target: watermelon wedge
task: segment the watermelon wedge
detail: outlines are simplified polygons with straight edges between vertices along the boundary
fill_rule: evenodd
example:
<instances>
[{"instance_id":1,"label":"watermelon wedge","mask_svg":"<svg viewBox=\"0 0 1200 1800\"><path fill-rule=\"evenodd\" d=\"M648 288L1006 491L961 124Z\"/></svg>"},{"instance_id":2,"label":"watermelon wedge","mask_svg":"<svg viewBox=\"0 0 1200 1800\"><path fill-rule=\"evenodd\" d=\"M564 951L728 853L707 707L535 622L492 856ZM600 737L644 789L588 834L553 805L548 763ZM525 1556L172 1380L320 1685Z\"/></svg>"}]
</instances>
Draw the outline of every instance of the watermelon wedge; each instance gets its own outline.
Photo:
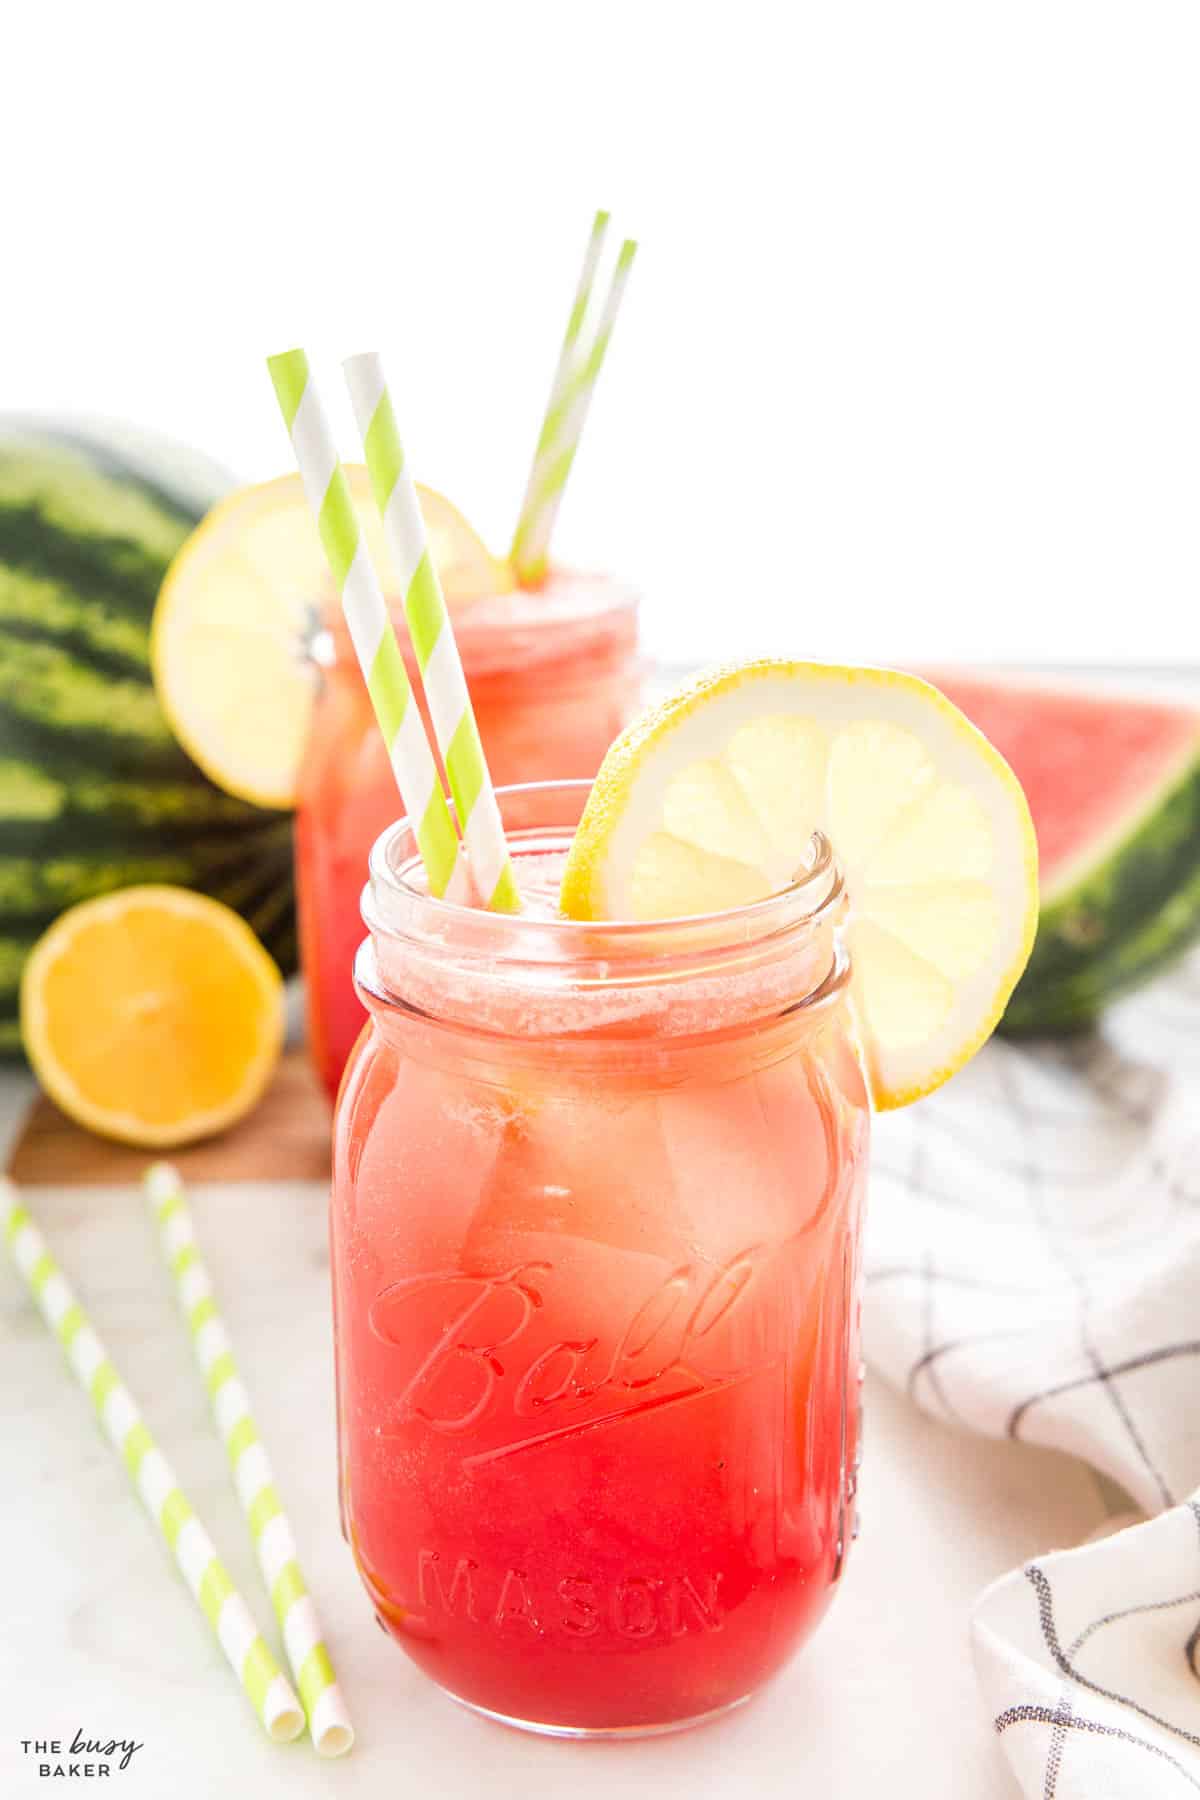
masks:
<instances>
[{"instance_id":1,"label":"watermelon wedge","mask_svg":"<svg viewBox=\"0 0 1200 1800\"><path fill-rule=\"evenodd\" d=\"M1013 678L941 671L929 676L998 747L1024 786L1038 834L1042 901L1036 947L1000 1026L1009 1034L1058 1034L1091 1026L1109 1001L1140 984L1200 936L1200 711L1109 694L1051 687Z\"/></svg>"}]
</instances>

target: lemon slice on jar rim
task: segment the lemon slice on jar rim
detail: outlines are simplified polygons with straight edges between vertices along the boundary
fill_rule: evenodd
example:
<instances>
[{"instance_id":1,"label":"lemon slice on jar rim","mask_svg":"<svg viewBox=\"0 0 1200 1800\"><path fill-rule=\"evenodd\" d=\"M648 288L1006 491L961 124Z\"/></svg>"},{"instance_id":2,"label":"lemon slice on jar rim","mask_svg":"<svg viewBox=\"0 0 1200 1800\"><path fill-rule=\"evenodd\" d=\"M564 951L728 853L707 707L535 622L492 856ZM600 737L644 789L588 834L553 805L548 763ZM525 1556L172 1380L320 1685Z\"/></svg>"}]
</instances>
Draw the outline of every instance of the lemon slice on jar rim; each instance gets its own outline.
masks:
<instances>
[{"instance_id":1,"label":"lemon slice on jar rim","mask_svg":"<svg viewBox=\"0 0 1200 1800\"><path fill-rule=\"evenodd\" d=\"M1037 922L1037 847L1029 808L1017 779L992 745L937 689L917 677L896 671L765 659L704 674L655 707L614 742L596 779L564 868L560 905L572 918L654 920L706 913L756 902L787 886L802 866L815 829L829 837L850 898L845 932L873 1099L880 1110L902 1106L937 1088L963 1065L991 1034L1030 955Z\"/></svg>"},{"instance_id":2,"label":"lemon slice on jar rim","mask_svg":"<svg viewBox=\"0 0 1200 1800\"><path fill-rule=\"evenodd\" d=\"M317 671L305 652L316 604L332 580L298 473L237 490L212 509L180 547L165 576L156 604L151 635L151 662L157 694L175 736L200 768L223 790L263 807L289 807L295 803L297 773L308 733ZM451 612L516 585L511 569L488 551L461 513L439 493L417 486L430 550ZM397 593L390 556L365 467L351 463L344 468L370 555L386 595Z\"/></svg>"}]
</instances>

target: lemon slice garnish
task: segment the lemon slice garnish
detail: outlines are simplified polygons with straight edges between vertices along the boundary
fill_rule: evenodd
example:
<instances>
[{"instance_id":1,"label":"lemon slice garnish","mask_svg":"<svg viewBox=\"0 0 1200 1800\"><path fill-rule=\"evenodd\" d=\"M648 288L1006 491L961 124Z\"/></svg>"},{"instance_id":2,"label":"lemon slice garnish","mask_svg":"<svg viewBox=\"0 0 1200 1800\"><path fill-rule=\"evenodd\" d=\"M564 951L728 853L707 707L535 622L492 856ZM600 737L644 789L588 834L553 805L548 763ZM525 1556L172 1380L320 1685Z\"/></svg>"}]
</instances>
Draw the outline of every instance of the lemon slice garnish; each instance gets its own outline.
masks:
<instances>
[{"instance_id":1,"label":"lemon slice garnish","mask_svg":"<svg viewBox=\"0 0 1200 1800\"><path fill-rule=\"evenodd\" d=\"M180 548L168 570L155 607L151 649L155 687L174 734L199 766L224 790L269 808L292 806L315 693L316 671L307 653L316 603L329 590L330 578L317 531L297 474L239 490L214 507ZM456 508L435 491L418 487L431 555L452 611L516 585L510 568L491 555ZM347 464L346 471L375 569L388 596L397 594L392 567L365 468Z\"/></svg>"},{"instance_id":2,"label":"lemon slice garnish","mask_svg":"<svg viewBox=\"0 0 1200 1800\"><path fill-rule=\"evenodd\" d=\"M895 671L763 660L717 671L694 681L637 722L612 746L596 780L565 867L560 904L573 918L651 920L710 912L758 901L788 885L801 868L814 830L829 837L845 878L853 988L875 1103L881 1108L901 1106L942 1085L989 1037L1029 957L1037 922L1037 853L1033 825L1021 787L998 751L929 683Z\"/></svg>"}]
</instances>

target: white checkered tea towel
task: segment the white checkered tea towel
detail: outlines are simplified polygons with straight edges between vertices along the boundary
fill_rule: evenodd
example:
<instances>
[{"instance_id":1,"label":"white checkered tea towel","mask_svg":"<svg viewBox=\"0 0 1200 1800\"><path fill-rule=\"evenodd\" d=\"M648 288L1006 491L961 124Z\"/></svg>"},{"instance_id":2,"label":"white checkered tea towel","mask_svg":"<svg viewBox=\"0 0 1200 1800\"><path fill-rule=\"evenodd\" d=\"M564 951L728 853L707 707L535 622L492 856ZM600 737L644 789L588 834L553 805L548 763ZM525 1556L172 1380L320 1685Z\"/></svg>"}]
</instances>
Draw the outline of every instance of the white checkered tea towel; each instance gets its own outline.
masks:
<instances>
[{"instance_id":1,"label":"white checkered tea towel","mask_svg":"<svg viewBox=\"0 0 1200 1800\"><path fill-rule=\"evenodd\" d=\"M1055 1447L1085 1459L1120 1484L1151 1518L1100 1541L1043 1557L995 1583L979 1599L971 1622L975 1661L985 1704L1024 1793L1041 1800L1171 1800L1200 1792L1200 959L1194 959L1110 1012L1099 1034L1055 1044L1019 1045L997 1040L940 1093L912 1109L877 1121L867 1262L866 1343L871 1363L930 1413L955 1426Z\"/></svg>"}]
</instances>

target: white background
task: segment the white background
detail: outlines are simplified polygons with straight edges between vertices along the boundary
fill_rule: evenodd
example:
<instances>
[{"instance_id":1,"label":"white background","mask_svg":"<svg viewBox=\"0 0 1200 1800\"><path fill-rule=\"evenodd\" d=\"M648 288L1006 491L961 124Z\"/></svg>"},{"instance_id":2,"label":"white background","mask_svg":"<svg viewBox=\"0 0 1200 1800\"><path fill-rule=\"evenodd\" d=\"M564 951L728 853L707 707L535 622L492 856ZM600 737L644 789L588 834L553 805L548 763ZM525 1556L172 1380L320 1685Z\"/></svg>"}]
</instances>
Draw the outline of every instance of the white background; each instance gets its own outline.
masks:
<instances>
[{"instance_id":1,"label":"white background","mask_svg":"<svg viewBox=\"0 0 1200 1800\"><path fill-rule=\"evenodd\" d=\"M301 341L315 354L352 448L337 359L365 346L384 350L416 472L451 493L499 549L506 545L592 209L604 204L642 246L556 540L560 554L624 571L644 586L650 647L674 659L765 651L852 657L1199 662L1197 497L1200 492L1200 16L1193 2L1070 0L705 5L695 0L437 0L426 5L102 4L11 7L2 38L3 261L0 406L108 413L168 430L254 477L289 466L262 357Z\"/></svg>"}]
</instances>

